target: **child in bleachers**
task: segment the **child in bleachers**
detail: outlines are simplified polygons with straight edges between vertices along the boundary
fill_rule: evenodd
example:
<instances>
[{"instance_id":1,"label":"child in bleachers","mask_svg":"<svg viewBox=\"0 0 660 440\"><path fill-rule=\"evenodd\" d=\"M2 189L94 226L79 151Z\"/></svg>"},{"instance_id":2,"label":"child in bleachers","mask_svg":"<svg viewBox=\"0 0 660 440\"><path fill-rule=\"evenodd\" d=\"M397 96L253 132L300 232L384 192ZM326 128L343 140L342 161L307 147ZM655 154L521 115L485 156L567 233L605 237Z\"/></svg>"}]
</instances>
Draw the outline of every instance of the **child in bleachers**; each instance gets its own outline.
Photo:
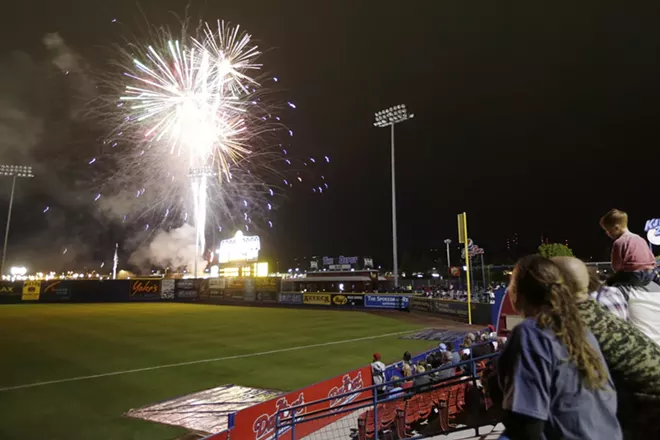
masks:
<instances>
[{"instance_id":1,"label":"child in bleachers","mask_svg":"<svg viewBox=\"0 0 660 440\"><path fill-rule=\"evenodd\" d=\"M656 276L656 267L655 258L648 244L642 237L629 231L628 226L628 215L624 212L613 208L601 218L600 224L607 234L613 241L611 257L611 264L615 273L606 283L611 286L616 285L647 286Z\"/></svg>"}]
</instances>

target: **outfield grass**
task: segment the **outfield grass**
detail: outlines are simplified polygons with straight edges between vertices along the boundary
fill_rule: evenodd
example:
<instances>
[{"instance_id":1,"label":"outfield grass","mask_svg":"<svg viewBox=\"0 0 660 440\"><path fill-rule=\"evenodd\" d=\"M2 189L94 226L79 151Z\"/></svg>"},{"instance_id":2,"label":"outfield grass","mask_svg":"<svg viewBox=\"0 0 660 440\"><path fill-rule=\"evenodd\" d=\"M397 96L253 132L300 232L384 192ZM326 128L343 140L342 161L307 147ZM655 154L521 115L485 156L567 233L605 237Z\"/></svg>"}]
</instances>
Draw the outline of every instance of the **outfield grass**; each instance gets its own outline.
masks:
<instances>
[{"instance_id":1,"label":"outfield grass","mask_svg":"<svg viewBox=\"0 0 660 440\"><path fill-rule=\"evenodd\" d=\"M416 329L414 325L361 312L213 306L178 304L39 304L39 305L0 305L0 388L206 359L250 354L335 341L340 341ZM58 383L20 389L0 391L0 439L74 440L79 439L173 439L183 434L183 430L121 416L127 410L162 400L230 383L267 389L292 390L367 364L373 352L380 351L385 361L397 360L405 350L420 352L434 344L427 341L401 340L394 336L277 353Z\"/></svg>"}]
</instances>

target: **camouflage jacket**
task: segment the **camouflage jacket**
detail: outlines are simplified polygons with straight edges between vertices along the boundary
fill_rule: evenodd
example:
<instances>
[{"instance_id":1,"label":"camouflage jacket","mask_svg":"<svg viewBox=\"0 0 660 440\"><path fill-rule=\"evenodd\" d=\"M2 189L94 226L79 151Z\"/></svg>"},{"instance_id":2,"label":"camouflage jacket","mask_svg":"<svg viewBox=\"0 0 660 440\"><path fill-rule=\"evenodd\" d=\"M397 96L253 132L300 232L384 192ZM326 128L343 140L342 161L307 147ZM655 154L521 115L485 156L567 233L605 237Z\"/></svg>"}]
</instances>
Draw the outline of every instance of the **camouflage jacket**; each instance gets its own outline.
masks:
<instances>
[{"instance_id":1,"label":"camouflage jacket","mask_svg":"<svg viewBox=\"0 0 660 440\"><path fill-rule=\"evenodd\" d=\"M618 391L635 394L639 393L641 400L657 399L660 405L660 347L632 324L622 320L610 313L593 300L590 300L577 304L582 318L592 332L599 344L602 352Z\"/></svg>"}]
</instances>

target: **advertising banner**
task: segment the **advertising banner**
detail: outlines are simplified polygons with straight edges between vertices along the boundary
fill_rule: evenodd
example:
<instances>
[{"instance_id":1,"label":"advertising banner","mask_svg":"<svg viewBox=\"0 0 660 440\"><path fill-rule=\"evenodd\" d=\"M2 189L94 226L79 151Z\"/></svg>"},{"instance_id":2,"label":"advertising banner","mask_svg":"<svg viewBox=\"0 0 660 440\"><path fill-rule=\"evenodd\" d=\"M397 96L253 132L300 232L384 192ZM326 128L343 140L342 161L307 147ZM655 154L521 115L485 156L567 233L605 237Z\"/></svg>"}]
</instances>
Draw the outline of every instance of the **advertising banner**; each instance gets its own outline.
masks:
<instances>
[{"instance_id":1,"label":"advertising banner","mask_svg":"<svg viewBox=\"0 0 660 440\"><path fill-rule=\"evenodd\" d=\"M198 298L198 289L201 280L191 279L177 279L175 286L175 298L182 300L193 300Z\"/></svg>"},{"instance_id":2,"label":"advertising banner","mask_svg":"<svg viewBox=\"0 0 660 440\"><path fill-rule=\"evenodd\" d=\"M243 291L231 290L225 290L222 294L223 301L224 300L236 302L237 301L243 302L245 300Z\"/></svg>"},{"instance_id":3,"label":"advertising banner","mask_svg":"<svg viewBox=\"0 0 660 440\"><path fill-rule=\"evenodd\" d=\"M395 295L365 295L364 305L368 308L393 309L407 309L409 306L409 299L407 296Z\"/></svg>"},{"instance_id":4,"label":"advertising banner","mask_svg":"<svg viewBox=\"0 0 660 440\"><path fill-rule=\"evenodd\" d=\"M209 284L209 280L207 279L199 279L197 285L198 289L199 298L209 298L210 294Z\"/></svg>"},{"instance_id":5,"label":"advertising banner","mask_svg":"<svg viewBox=\"0 0 660 440\"><path fill-rule=\"evenodd\" d=\"M277 301L277 293L275 292L270 292L266 291L268 292L258 292L257 291L255 300L258 302L269 303L276 303Z\"/></svg>"},{"instance_id":6,"label":"advertising banner","mask_svg":"<svg viewBox=\"0 0 660 440\"><path fill-rule=\"evenodd\" d=\"M248 302L254 302L256 299L256 294L253 290L251 291L245 291L244 294L244 300Z\"/></svg>"},{"instance_id":7,"label":"advertising banner","mask_svg":"<svg viewBox=\"0 0 660 440\"><path fill-rule=\"evenodd\" d=\"M23 282L22 293L22 301L38 301L40 296L41 288L41 281L26 280Z\"/></svg>"},{"instance_id":8,"label":"advertising banner","mask_svg":"<svg viewBox=\"0 0 660 440\"><path fill-rule=\"evenodd\" d=\"M167 300L171 300L175 298L175 279L163 279L161 282L161 299Z\"/></svg>"},{"instance_id":9,"label":"advertising banner","mask_svg":"<svg viewBox=\"0 0 660 440\"><path fill-rule=\"evenodd\" d=\"M410 310L416 312L429 313L457 320L464 322L468 322L468 306L467 302L460 301L442 300L437 299L412 297L410 300ZM472 324L491 324L492 316L490 304L473 302L471 303L472 315Z\"/></svg>"},{"instance_id":10,"label":"advertising banner","mask_svg":"<svg viewBox=\"0 0 660 440\"><path fill-rule=\"evenodd\" d=\"M329 306L331 303L331 294L313 293L304 293L303 296L303 303L307 305L320 305Z\"/></svg>"},{"instance_id":11,"label":"advertising banner","mask_svg":"<svg viewBox=\"0 0 660 440\"><path fill-rule=\"evenodd\" d=\"M49 302L64 301L70 301L72 297L72 292L71 285L72 281L68 280L49 280L41 282L41 293L40 297L41 301Z\"/></svg>"},{"instance_id":12,"label":"advertising banner","mask_svg":"<svg viewBox=\"0 0 660 440\"><path fill-rule=\"evenodd\" d=\"M278 296L278 301L279 303L288 304L303 304L303 294L301 293L279 293Z\"/></svg>"},{"instance_id":13,"label":"advertising banner","mask_svg":"<svg viewBox=\"0 0 660 440\"><path fill-rule=\"evenodd\" d=\"M210 278L209 280L208 278L209 289L212 290L224 290L226 286L226 282L225 278Z\"/></svg>"},{"instance_id":14,"label":"advertising banner","mask_svg":"<svg viewBox=\"0 0 660 440\"><path fill-rule=\"evenodd\" d=\"M427 313L433 311L432 302L431 304L431 299L427 298L415 297L411 297L409 300L409 307L411 311Z\"/></svg>"},{"instance_id":15,"label":"advertising banner","mask_svg":"<svg viewBox=\"0 0 660 440\"><path fill-rule=\"evenodd\" d=\"M254 279L254 286L256 290L261 292L270 291L278 292L280 289L280 284L281 278L277 277L259 277Z\"/></svg>"},{"instance_id":16,"label":"advertising banner","mask_svg":"<svg viewBox=\"0 0 660 440\"><path fill-rule=\"evenodd\" d=\"M222 292L226 289L226 278L212 278L208 280L209 292L209 296L214 297L222 296Z\"/></svg>"},{"instance_id":17,"label":"advertising banner","mask_svg":"<svg viewBox=\"0 0 660 440\"><path fill-rule=\"evenodd\" d=\"M16 282L0 280L0 303L7 303L20 302L22 294L22 282Z\"/></svg>"},{"instance_id":18,"label":"advertising banner","mask_svg":"<svg viewBox=\"0 0 660 440\"><path fill-rule=\"evenodd\" d=\"M234 277L230 278L228 278L226 282L226 288L228 289L232 289L239 290L243 291L245 288L244 278Z\"/></svg>"},{"instance_id":19,"label":"advertising banner","mask_svg":"<svg viewBox=\"0 0 660 440\"><path fill-rule=\"evenodd\" d=\"M332 294L332 305L339 307L364 307L364 295L335 294Z\"/></svg>"},{"instance_id":20,"label":"advertising banner","mask_svg":"<svg viewBox=\"0 0 660 440\"><path fill-rule=\"evenodd\" d=\"M153 301L154 300L159 300L161 296L160 292L161 280L157 279L132 279L130 285L130 300L144 301L147 300Z\"/></svg>"},{"instance_id":21,"label":"advertising banner","mask_svg":"<svg viewBox=\"0 0 660 440\"><path fill-rule=\"evenodd\" d=\"M197 290L176 290L175 293L175 297L176 299L185 300L194 300L198 298L199 294Z\"/></svg>"},{"instance_id":22,"label":"advertising banner","mask_svg":"<svg viewBox=\"0 0 660 440\"><path fill-rule=\"evenodd\" d=\"M301 422L296 424L296 439L303 438L350 414L349 411L310 422L304 424L305 414L311 414L318 411L330 409L356 401L371 397L371 391L357 392L362 388L372 386L370 365L290 393L276 397L272 399L239 411L236 415L234 428L230 433L232 438L244 440L269 440L275 437L276 418L278 411L307 403L329 398L329 400L301 408L300 413L296 412L296 420L300 414ZM280 429L279 440L291 440L290 427ZM353 394L333 400L332 397L351 392L357 391ZM216 440L222 438L226 433L221 433L208 438ZM279 417L285 418L286 414Z\"/></svg>"}]
</instances>

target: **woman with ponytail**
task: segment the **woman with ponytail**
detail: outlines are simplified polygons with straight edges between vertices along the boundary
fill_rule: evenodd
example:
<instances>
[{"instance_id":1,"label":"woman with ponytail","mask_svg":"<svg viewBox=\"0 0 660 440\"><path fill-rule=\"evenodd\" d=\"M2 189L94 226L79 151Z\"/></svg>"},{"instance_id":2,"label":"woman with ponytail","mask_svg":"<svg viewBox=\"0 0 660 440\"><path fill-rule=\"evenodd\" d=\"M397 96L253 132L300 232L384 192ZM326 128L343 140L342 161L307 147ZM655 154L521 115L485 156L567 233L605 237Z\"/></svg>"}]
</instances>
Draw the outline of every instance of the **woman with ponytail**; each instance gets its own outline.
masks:
<instances>
[{"instance_id":1,"label":"woman with ponytail","mask_svg":"<svg viewBox=\"0 0 660 440\"><path fill-rule=\"evenodd\" d=\"M506 428L503 438L533 440L575 439L592 440L619 440L623 437L616 416L616 394L597 342L582 322L571 291L563 279L561 270L550 260L537 255L522 258L515 267L509 288L509 294L514 307L525 319L514 328L498 363L498 375L503 394L504 424Z\"/></svg>"}]
</instances>

